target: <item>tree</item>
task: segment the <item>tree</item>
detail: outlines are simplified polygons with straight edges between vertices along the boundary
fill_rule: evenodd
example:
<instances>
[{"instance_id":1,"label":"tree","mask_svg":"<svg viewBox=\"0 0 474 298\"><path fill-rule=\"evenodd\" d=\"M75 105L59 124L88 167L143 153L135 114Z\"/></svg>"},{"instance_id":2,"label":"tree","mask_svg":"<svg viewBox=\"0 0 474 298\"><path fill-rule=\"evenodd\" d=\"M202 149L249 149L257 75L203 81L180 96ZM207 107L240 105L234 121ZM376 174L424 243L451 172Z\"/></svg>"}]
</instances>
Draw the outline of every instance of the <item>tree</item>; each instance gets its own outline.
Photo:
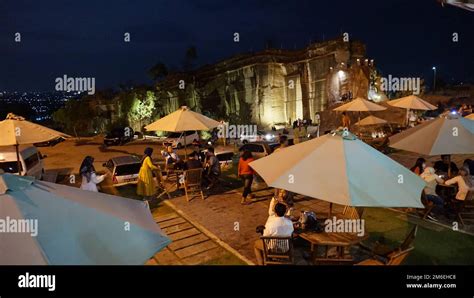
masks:
<instances>
[{"instance_id":1,"label":"tree","mask_svg":"<svg viewBox=\"0 0 474 298\"><path fill-rule=\"evenodd\" d=\"M191 70L194 66L194 63L198 56L197 55L197 50L195 46L191 46L187 48L185 55L183 66L184 70L187 71Z\"/></svg>"},{"instance_id":2,"label":"tree","mask_svg":"<svg viewBox=\"0 0 474 298\"><path fill-rule=\"evenodd\" d=\"M156 64L148 71L148 72L151 78L155 81L162 79L168 75L168 70L165 64L160 62Z\"/></svg>"},{"instance_id":3,"label":"tree","mask_svg":"<svg viewBox=\"0 0 474 298\"><path fill-rule=\"evenodd\" d=\"M128 117L131 122L139 122L139 129L142 130L142 121L151 117L153 113L155 107L155 103L156 97L153 91L147 91L143 99L139 97L139 96L135 94L133 102L130 110L128 113Z\"/></svg>"}]
</instances>

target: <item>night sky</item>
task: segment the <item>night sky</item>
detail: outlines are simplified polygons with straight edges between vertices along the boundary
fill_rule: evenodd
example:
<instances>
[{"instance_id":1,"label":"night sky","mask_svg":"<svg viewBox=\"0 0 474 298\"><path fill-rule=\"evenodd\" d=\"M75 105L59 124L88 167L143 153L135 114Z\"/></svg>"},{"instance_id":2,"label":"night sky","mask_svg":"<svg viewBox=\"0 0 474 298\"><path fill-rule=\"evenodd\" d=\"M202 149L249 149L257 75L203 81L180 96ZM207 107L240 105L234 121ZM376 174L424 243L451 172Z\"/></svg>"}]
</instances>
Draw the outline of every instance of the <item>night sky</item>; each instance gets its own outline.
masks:
<instances>
[{"instance_id":1,"label":"night sky","mask_svg":"<svg viewBox=\"0 0 474 298\"><path fill-rule=\"evenodd\" d=\"M432 81L432 65L437 67L439 76L448 81L474 81L474 13L450 6L442 7L436 0L332 1L227 0L132 1L120 0L108 1L88 0L74 1L70 0L40 1L0 0L0 90L17 91L54 91L54 79L65 74L69 76L95 77L97 88L118 87L119 83L151 83L146 70L160 61L175 69L179 69L182 65L186 48L191 45L196 46L198 55L197 65L210 64L238 53L262 50L266 40L272 40L276 48L292 49L305 47L311 41L334 38L347 31L351 38L363 41L367 46L368 56L375 59L377 65L384 75L411 76L423 76ZM21 32L22 43L14 43L14 32ZM131 33L131 42L126 44L123 40L125 31ZM233 32L240 32L240 43L233 43ZM452 32L459 33L459 43L452 43Z\"/></svg>"}]
</instances>

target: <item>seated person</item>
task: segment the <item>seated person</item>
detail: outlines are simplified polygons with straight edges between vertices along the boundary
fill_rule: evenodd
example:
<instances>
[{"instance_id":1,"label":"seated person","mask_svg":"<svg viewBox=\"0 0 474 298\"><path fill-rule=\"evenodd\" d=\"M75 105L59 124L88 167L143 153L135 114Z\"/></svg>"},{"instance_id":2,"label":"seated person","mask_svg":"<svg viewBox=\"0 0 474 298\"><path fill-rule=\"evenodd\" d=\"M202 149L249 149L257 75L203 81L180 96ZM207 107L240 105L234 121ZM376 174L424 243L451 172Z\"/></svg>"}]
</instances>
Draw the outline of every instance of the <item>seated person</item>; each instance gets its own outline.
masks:
<instances>
[{"instance_id":1,"label":"seated person","mask_svg":"<svg viewBox=\"0 0 474 298\"><path fill-rule=\"evenodd\" d=\"M208 189L212 188L218 180L219 177L221 173L220 164L220 163L217 157L215 156L213 147L209 147L208 150L207 155L206 170L205 175L206 173L206 179L208 180L209 184L206 189Z\"/></svg>"},{"instance_id":2,"label":"seated person","mask_svg":"<svg viewBox=\"0 0 474 298\"><path fill-rule=\"evenodd\" d=\"M419 176L423 173L426 167L426 161L425 159L420 157L421 158L418 158L414 166L410 168L411 171Z\"/></svg>"},{"instance_id":3,"label":"seated person","mask_svg":"<svg viewBox=\"0 0 474 298\"><path fill-rule=\"evenodd\" d=\"M183 167L184 170L197 169L201 168L202 170L202 165L198 158L198 153L195 151L194 151L188 156L188 160L185 163Z\"/></svg>"},{"instance_id":4,"label":"seated person","mask_svg":"<svg viewBox=\"0 0 474 298\"><path fill-rule=\"evenodd\" d=\"M441 160L435 162L434 167L435 171L438 173L440 172L448 174L448 177L451 177L457 175L458 171L458 169L455 163L451 161L451 156L449 155L441 155Z\"/></svg>"},{"instance_id":5,"label":"seated person","mask_svg":"<svg viewBox=\"0 0 474 298\"><path fill-rule=\"evenodd\" d=\"M468 169L464 167L459 171L459 175L453 178L446 181L445 182L446 185L450 185L457 184L458 186L458 191L456 195L456 200L460 201L464 201L466 198L469 192L473 192L474 190L474 184L472 178L470 175L469 169Z\"/></svg>"},{"instance_id":6,"label":"seated person","mask_svg":"<svg viewBox=\"0 0 474 298\"><path fill-rule=\"evenodd\" d=\"M432 202L434 206L433 210L438 212L443 211L442 208L445 202L441 197L437 195L436 190L437 183L441 184L445 181L439 177L435 172L434 168L430 167L426 167L423 172L420 176L426 183L426 187L424 188L424 192L426 196L426 200ZM436 220L432 214L429 214L428 217L433 220Z\"/></svg>"},{"instance_id":7,"label":"seated person","mask_svg":"<svg viewBox=\"0 0 474 298\"><path fill-rule=\"evenodd\" d=\"M264 237L291 237L294 230L293 224L291 220L285 217L287 209L285 205L277 202L274 206L270 205L269 213L272 214L268 217L263 234ZM263 265L264 263L263 250L264 252L263 241L259 239L255 241L254 247L254 251L257 259L257 265Z\"/></svg>"}]
</instances>

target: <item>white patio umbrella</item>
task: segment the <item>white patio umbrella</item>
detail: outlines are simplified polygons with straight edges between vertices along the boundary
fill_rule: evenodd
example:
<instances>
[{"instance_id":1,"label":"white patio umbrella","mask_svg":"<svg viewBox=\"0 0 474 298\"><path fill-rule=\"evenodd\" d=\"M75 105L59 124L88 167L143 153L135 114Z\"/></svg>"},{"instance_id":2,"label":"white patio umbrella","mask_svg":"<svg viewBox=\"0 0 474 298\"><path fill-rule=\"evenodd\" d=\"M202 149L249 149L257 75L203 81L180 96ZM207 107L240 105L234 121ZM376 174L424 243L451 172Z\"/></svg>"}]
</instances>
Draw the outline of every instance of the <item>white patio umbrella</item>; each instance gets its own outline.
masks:
<instances>
[{"instance_id":1,"label":"white patio umbrella","mask_svg":"<svg viewBox=\"0 0 474 298\"><path fill-rule=\"evenodd\" d=\"M27 121L22 117L9 113L6 118L6 119L0 122L0 146L15 146L19 173L21 173L21 166L19 156L19 145L26 144L31 144L49 141L61 137L67 138L71 136L63 133L32 122Z\"/></svg>"},{"instance_id":2,"label":"white patio umbrella","mask_svg":"<svg viewBox=\"0 0 474 298\"><path fill-rule=\"evenodd\" d=\"M146 126L145 129L148 131L158 131L181 132L199 130L209 130L221 125L221 123L205 116L199 113L191 111L188 107L182 106L181 108L174 112ZM186 138L184 138L184 147L186 147L186 142ZM185 149L185 157L186 155L186 148Z\"/></svg>"},{"instance_id":3,"label":"white patio umbrella","mask_svg":"<svg viewBox=\"0 0 474 298\"><path fill-rule=\"evenodd\" d=\"M330 134L286 148L249 164L266 182L270 186L287 190L307 196L342 205L372 207L408 207L421 208L420 196L425 184L423 180L403 166L360 140L348 132L344 131Z\"/></svg>"},{"instance_id":4,"label":"white patio umbrella","mask_svg":"<svg viewBox=\"0 0 474 298\"><path fill-rule=\"evenodd\" d=\"M408 126L408 120L409 111L412 110L435 110L438 108L437 107L422 99L414 95L408 95L410 96L403 97L395 100L389 101L388 102L389 105L400 108L406 109L406 123Z\"/></svg>"},{"instance_id":5,"label":"white patio umbrella","mask_svg":"<svg viewBox=\"0 0 474 298\"><path fill-rule=\"evenodd\" d=\"M360 116L360 112L369 111L379 111L386 110L386 108L384 107L369 101L360 97L358 97L350 102L333 109L335 111L341 111L358 112L358 122L360 122L361 121Z\"/></svg>"},{"instance_id":6,"label":"white patio umbrella","mask_svg":"<svg viewBox=\"0 0 474 298\"><path fill-rule=\"evenodd\" d=\"M380 125L389 123L386 120L370 115L361 120L356 123L354 124L360 126L361 126Z\"/></svg>"},{"instance_id":7,"label":"white patio umbrella","mask_svg":"<svg viewBox=\"0 0 474 298\"><path fill-rule=\"evenodd\" d=\"M82 190L78 188L36 180L31 177L24 177L8 174L0 174L0 220L4 221L0 235L0 265L136 265L143 264L151 257L171 242L155 222L147 205L141 201L95 192Z\"/></svg>"},{"instance_id":8,"label":"white patio umbrella","mask_svg":"<svg viewBox=\"0 0 474 298\"><path fill-rule=\"evenodd\" d=\"M435 119L421 124L390 137L390 147L426 155L459 154L470 154L474 153L474 121L455 115L448 114L448 116Z\"/></svg>"}]
</instances>

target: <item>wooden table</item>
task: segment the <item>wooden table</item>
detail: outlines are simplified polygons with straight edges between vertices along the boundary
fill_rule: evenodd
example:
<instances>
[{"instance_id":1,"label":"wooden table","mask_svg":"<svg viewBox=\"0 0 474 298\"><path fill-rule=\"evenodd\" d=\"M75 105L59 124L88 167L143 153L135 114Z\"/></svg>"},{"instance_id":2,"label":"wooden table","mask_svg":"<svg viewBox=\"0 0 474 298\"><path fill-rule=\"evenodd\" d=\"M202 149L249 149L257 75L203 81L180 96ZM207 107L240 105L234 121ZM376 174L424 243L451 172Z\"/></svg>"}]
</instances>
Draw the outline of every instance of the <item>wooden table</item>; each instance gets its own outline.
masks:
<instances>
[{"instance_id":1,"label":"wooden table","mask_svg":"<svg viewBox=\"0 0 474 298\"><path fill-rule=\"evenodd\" d=\"M355 245L368 238L367 234L361 237L356 234L358 233L342 233L334 232L328 233L326 232L318 233L311 231L306 231L298 234L298 236L307 241L311 244L311 252L313 261L320 262L352 262L353 260L351 256L345 255L345 248ZM330 246L336 247L337 253L336 257L332 258L328 257L328 251ZM325 253L323 258L317 256L317 246L325 246Z\"/></svg>"}]
</instances>

